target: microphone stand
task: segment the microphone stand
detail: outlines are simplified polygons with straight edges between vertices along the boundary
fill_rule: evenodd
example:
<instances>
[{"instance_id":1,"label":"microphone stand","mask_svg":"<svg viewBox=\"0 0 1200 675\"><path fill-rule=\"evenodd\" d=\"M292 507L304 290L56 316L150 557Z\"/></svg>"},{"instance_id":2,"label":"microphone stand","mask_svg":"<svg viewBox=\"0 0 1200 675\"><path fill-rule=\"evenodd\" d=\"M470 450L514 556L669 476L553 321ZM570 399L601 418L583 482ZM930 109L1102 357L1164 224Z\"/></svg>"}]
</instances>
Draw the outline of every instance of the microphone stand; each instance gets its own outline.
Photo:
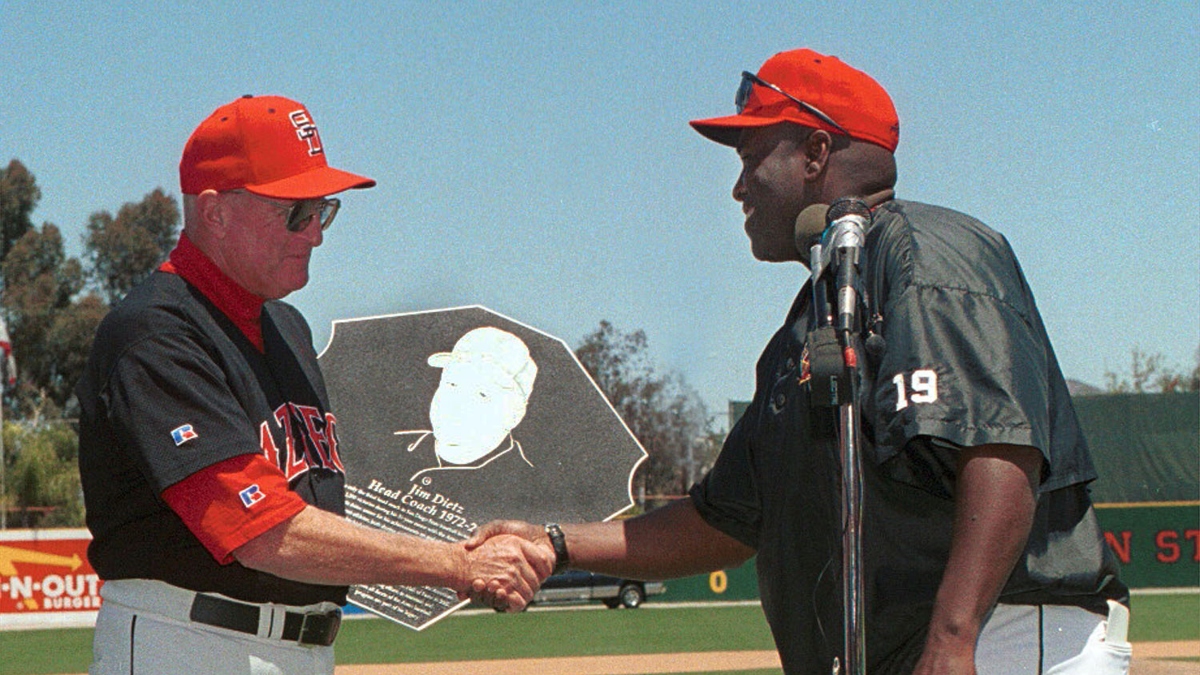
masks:
<instances>
[{"instance_id":1,"label":"microphone stand","mask_svg":"<svg viewBox=\"0 0 1200 675\"><path fill-rule=\"evenodd\" d=\"M859 282L862 259L863 227L857 222L837 221L836 215L839 204L835 202L829 217L831 223L822 237L822 243L811 247L810 256L813 279L814 309L818 325L816 341L823 344L810 351L814 405L836 405L838 409L837 435L841 468L843 647L842 659L835 657L831 669L832 675L866 675L864 588L862 569L862 482L860 448L862 432L861 412L858 404L861 382L855 336L861 334L861 322ZM836 320L830 307L837 307ZM818 368L823 376L818 380Z\"/></svg>"}]
</instances>

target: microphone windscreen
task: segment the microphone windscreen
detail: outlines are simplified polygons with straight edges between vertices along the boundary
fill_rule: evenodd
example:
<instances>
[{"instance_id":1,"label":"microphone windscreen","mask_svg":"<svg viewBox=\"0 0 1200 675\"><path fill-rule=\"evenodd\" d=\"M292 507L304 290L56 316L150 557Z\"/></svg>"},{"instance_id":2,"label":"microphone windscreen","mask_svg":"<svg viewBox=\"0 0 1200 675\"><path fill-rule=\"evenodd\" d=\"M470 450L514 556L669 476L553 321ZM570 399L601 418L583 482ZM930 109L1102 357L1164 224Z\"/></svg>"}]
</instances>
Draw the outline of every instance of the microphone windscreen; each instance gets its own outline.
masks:
<instances>
[{"instance_id":1,"label":"microphone windscreen","mask_svg":"<svg viewBox=\"0 0 1200 675\"><path fill-rule=\"evenodd\" d=\"M881 359L886 349L886 341L879 333L871 332L865 341L865 350L872 356Z\"/></svg>"},{"instance_id":2,"label":"microphone windscreen","mask_svg":"<svg viewBox=\"0 0 1200 675\"><path fill-rule=\"evenodd\" d=\"M869 219L871 214L870 208L866 202L861 199L846 197L835 200L829 207L826 216L826 224L832 223L848 215L858 215Z\"/></svg>"},{"instance_id":3,"label":"microphone windscreen","mask_svg":"<svg viewBox=\"0 0 1200 675\"><path fill-rule=\"evenodd\" d=\"M805 208L797 217L794 227L794 243L797 251L801 256L801 260L808 260L809 251L813 244L817 243L827 224L826 217L829 206L824 204L814 204Z\"/></svg>"},{"instance_id":4,"label":"microphone windscreen","mask_svg":"<svg viewBox=\"0 0 1200 675\"><path fill-rule=\"evenodd\" d=\"M877 370L882 362L886 349L886 341L882 336L872 331L865 340L864 347L868 362L873 370Z\"/></svg>"}]
</instances>

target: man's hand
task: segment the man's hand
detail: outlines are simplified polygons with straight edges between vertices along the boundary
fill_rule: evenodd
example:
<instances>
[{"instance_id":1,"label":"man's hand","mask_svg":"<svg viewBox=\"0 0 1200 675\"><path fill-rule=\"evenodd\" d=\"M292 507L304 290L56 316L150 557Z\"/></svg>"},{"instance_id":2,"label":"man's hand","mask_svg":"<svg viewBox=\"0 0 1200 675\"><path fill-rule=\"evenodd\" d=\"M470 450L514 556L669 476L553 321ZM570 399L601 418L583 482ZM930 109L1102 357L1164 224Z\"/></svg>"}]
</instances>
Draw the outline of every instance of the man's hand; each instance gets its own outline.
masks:
<instances>
[{"instance_id":1,"label":"man's hand","mask_svg":"<svg viewBox=\"0 0 1200 675\"><path fill-rule=\"evenodd\" d=\"M913 672L915 674L919 673L923 675L976 675L977 671L974 658L975 654L974 645L965 645L959 644L941 646L927 643L924 651Z\"/></svg>"},{"instance_id":2,"label":"man's hand","mask_svg":"<svg viewBox=\"0 0 1200 675\"><path fill-rule=\"evenodd\" d=\"M509 534L497 534L482 541L463 542L468 566L458 592L460 598L472 597L502 611L521 611L526 607L541 584L553 571L555 559L553 550L548 543L536 544L520 537Z\"/></svg>"},{"instance_id":3,"label":"man's hand","mask_svg":"<svg viewBox=\"0 0 1200 675\"><path fill-rule=\"evenodd\" d=\"M499 535L514 535L535 544L542 544L552 549L549 538L543 527L531 523L514 520L497 520L486 523L476 530L472 537L464 542L468 551L478 547L492 537Z\"/></svg>"},{"instance_id":4,"label":"man's hand","mask_svg":"<svg viewBox=\"0 0 1200 675\"><path fill-rule=\"evenodd\" d=\"M548 552L549 567L546 573L538 576L537 583L527 597L514 596L499 580L477 575L472 578L469 591L465 594L460 592L460 597L468 597L499 610L519 611L526 606L541 583L553 571L556 560L550 541L543 528L527 522L513 520L503 521L497 520L488 523L476 530L472 537L463 543L469 554L474 552L499 538L516 538L524 541L527 546L535 547L543 552Z\"/></svg>"}]
</instances>

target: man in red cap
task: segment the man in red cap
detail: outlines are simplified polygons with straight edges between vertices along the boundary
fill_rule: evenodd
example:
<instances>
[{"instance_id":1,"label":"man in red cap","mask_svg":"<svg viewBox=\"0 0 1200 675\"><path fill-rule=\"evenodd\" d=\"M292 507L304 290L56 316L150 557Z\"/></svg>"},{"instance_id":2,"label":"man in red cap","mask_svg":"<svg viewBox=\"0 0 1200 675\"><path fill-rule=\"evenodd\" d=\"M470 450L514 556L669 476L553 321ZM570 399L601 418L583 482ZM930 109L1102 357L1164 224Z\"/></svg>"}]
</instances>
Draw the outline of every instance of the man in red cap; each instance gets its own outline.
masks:
<instances>
[{"instance_id":1,"label":"man in red cap","mask_svg":"<svg viewBox=\"0 0 1200 675\"><path fill-rule=\"evenodd\" d=\"M504 609L520 610L552 568L552 550L515 537L476 549L362 528L342 518L344 474L336 428L306 322L295 308L279 300L307 284L310 257L338 212L340 201L329 195L375 185L373 180L327 166L324 143L307 108L285 97L246 97L221 107L199 125L187 143L180 163L185 225L178 245L158 271L133 291L103 320L77 393L81 405L79 457L91 542L88 557L105 583L96 627L92 673L333 673L333 647L348 584L430 585L468 592L472 579L485 578L505 589Z\"/></svg>"},{"instance_id":2,"label":"man in red cap","mask_svg":"<svg viewBox=\"0 0 1200 675\"><path fill-rule=\"evenodd\" d=\"M808 256L826 228L826 211L859 209L862 217L859 320L841 327L849 353L835 346L835 369L859 367L864 511L862 523L867 673L1007 674L1128 672L1129 648L1124 635L1128 598L1096 520L1085 485L1096 477L1066 386L1027 284L1006 240L980 222L948 209L893 199L900 125L890 97L874 79L835 58L803 49L776 54L756 73L743 73L735 115L691 122L708 139L736 148L743 165L732 195L742 206L752 253L763 261L821 263L817 293L810 278L759 360L755 399L729 435L714 468L691 489L690 498L628 521L539 527L510 521L487 524L469 546L494 533L513 533L554 545L559 563L630 578L664 578L736 566L756 554L760 596L787 674L826 675L843 651L841 466L836 403L832 405L827 368L819 365L829 258Z\"/></svg>"}]
</instances>

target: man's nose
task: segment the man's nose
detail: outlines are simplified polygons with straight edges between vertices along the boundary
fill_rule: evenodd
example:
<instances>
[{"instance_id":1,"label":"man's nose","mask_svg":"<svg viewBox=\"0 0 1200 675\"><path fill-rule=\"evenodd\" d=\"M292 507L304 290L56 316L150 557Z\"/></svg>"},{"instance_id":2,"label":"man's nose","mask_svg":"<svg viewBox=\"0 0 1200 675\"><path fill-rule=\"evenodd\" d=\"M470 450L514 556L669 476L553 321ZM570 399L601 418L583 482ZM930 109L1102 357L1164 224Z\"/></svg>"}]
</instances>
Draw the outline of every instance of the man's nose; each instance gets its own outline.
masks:
<instances>
[{"instance_id":1,"label":"man's nose","mask_svg":"<svg viewBox=\"0 0 1200 675\"><path fill-rule=\"evenodd\" d=\"M323 242L323 235L324 231L321 225L318 213L314 213L309 219L306 225L299 235L307 240L310 245L314 248L320 246Z\"/></svg>"}]
</instances>

